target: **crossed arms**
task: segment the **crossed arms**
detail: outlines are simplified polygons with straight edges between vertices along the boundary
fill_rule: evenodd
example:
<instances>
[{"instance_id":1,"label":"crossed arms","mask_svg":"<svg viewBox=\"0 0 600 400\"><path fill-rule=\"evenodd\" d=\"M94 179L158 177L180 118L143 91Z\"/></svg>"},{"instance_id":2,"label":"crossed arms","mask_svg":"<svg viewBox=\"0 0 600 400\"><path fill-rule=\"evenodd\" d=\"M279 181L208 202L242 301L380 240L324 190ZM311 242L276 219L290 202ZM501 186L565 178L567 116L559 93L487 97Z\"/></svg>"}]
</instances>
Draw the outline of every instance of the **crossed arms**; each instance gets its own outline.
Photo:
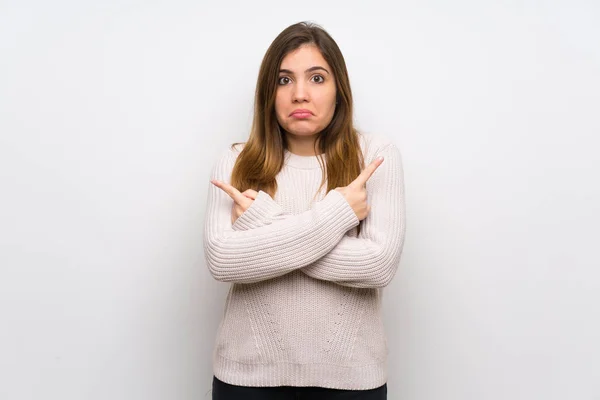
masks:
<instances>
[{"instance_id":1,"label":"crossed arms","mask_svg":"<svg viewBox=\"0 0 600 400\"><path fill-rule=\"evenodd\" d=\"M358 218L342 194L333 190L308 210L302 213L293 215L285 214L282 209L267 193L260 191L252 205L231 225L232 199L220 189L210 184L204 233L204 251L208 267L213 277L219 281L241 283L252 283L280 276L297 269L311 277L353 287L370 288L384 287L389 284L396 272L402 252L405 230L405 214L403 172L401 156L395 145L389 143L374 156L384 155L385 160L367 182L368 200L372 210L364 220L359 237L347 235L348 231L359 224ZM235 160L232 154L222 158L213 168L210 179L227 181Z\"/></svg>"}]
</instances>

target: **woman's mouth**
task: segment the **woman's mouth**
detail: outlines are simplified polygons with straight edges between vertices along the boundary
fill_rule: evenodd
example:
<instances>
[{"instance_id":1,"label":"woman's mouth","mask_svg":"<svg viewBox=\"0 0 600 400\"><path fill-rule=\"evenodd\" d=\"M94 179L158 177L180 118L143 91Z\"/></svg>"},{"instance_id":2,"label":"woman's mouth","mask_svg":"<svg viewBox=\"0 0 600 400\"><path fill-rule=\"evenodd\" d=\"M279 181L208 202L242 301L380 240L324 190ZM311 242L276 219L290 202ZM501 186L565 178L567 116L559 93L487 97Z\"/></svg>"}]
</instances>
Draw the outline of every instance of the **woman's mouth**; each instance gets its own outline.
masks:
<instances>
[{"instance_id":1,"label":"woman's mouth","mask_svg":"<svg viewBox=\"0 0 600 400\"><path fill-rule=\"evenodd\" d=\"M298 110L294 110L290 115L291 117L301 119L305 119L313 115L313 114L310 110L302 109L296 109Z\"/></svg>"}]
</instances>

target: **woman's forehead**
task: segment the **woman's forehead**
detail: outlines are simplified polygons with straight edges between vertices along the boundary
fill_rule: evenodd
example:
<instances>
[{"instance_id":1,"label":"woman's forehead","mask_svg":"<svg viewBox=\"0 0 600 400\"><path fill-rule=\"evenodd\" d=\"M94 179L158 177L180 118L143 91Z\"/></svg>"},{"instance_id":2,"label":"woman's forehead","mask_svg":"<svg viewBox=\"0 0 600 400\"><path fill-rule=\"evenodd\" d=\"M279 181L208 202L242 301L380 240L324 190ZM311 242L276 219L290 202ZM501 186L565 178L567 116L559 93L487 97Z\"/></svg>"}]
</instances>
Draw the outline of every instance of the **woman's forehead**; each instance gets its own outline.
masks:
<instances>
[{"instance_id":1,"label":"woman's forehead","mask_svg":"<svg viewBox=\"0 0 600 400\"><path fill-rule=\"evenodd\" d=\"M304 45L299 48L294 50L286 55L282 61L280 68L288 70L297 73L302 73L311 67L320 66L330 70L329 66L318 48L314 45Z\"/></svg>"}]
</instances>

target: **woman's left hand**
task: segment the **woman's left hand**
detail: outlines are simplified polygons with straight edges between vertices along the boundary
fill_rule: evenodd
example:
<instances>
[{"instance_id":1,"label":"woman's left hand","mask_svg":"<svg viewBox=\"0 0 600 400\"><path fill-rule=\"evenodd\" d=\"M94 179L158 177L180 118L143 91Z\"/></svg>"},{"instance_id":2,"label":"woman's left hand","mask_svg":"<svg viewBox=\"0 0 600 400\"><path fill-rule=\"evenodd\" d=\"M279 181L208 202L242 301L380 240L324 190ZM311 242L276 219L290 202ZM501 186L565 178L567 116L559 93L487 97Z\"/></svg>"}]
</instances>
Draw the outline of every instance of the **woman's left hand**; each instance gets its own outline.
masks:
<instances>
[{"instance_id":1,"label":"woman's left hand","mask_svg":"<svg viewBox=\"0 0 600 400\"><path fill-rule=\"evenodd\" d=\"M258 193L250 188L242 193L234 187L226 183L216 180L211 180L211 183L222 190L232 198L234 202L232 209L231 221L232 225L252 204L256 198Z\"/></svg>"}]
</instances>

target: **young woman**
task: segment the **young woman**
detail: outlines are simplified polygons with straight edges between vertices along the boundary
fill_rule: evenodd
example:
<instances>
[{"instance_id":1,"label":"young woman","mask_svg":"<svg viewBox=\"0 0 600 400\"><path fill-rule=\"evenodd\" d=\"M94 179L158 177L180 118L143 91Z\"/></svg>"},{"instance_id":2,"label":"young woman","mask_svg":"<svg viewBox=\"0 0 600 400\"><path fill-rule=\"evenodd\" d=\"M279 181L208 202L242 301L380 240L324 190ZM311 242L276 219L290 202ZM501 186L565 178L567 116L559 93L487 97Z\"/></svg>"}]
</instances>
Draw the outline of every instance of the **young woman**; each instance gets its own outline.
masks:
<instances>
[{"instance_id":1,"label":"young woman","mask_svg":"<svg viewBox=\"0 0 600 400\"><path fill-rule=\"evenodd\" d=\"M208 267L215 280L231 283L213 354L213 399L387 399L387 345L381 310L382 291L395 275L401 256L405 230L404 184L401 156L395 144L381 135L359 133L353 126L352 95L344 59L335 41L320 26L299 22L282 31L267 50L260 68L255 96L254 120L248 140L225 151L212 170L205 222L204 249Z\"/></svg>"}]
</instances>

